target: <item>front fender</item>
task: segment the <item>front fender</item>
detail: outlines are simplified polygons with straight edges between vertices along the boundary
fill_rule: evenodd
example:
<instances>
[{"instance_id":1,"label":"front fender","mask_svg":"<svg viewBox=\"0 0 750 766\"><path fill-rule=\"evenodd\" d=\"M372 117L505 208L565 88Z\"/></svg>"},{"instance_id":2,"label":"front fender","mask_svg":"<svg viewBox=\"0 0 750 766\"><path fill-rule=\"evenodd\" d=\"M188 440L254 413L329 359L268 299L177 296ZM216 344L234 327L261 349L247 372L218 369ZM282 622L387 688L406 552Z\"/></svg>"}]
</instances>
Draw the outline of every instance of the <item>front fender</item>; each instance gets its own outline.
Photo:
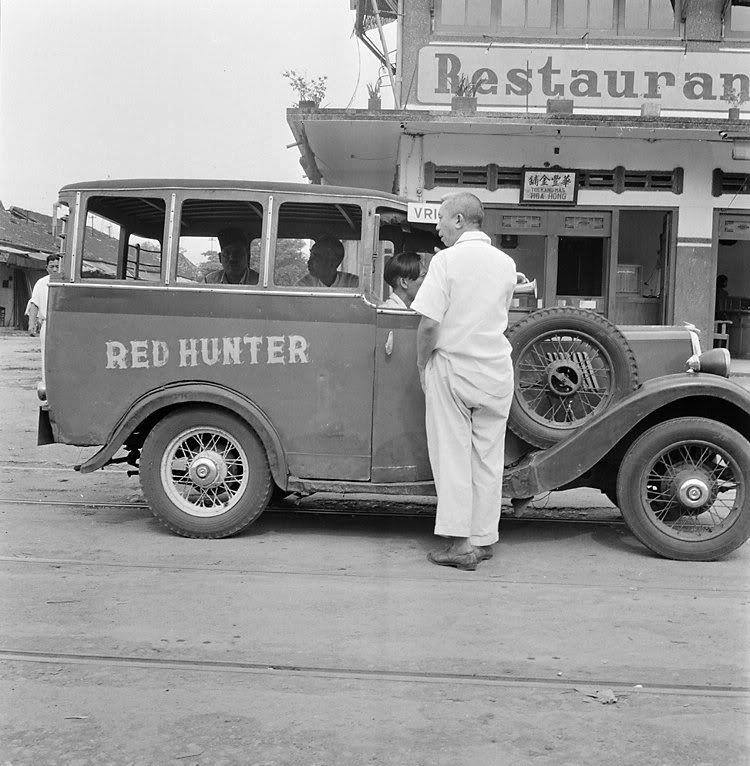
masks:
<instances>
[{"instance_id":1,"label":"front fender","mask_svg":"<svg viewBox=\"0 0 750 766\"><path fill-rule=\"evenodd\" d=\"M265 447L273 477L276 483L283 487L286 483L288 473L286 460L279 436L266 414L252 401L232 390L216 384L181 382L153 390L135 401L114 427L105 444L95 455L75 469L83 473L91 472L105 465L141 423L160 410L172 408L177 405L192 404L212 404L229 410L245 420L257 433Z\"/></svg>"},{"instance_id":2,"label":"front fender","mask_svg":"<svg viewBox=\"0 0 750 766\"><path fill-rule=\"evenodd\" d=\"M731 381L715 375L680 373L651 379L645 382L633 393L615 404L594 420L583 426L570 437L550 448L533 453L516 466L505 470L503 494L508 497L529 497L540 492L556 489L574 481L595 465L622 440L638 428L639 424L662 409L685 400L710 401L716 410L721 405L724 411L730 410L733 416L728 423L747 435L750 419L750 393ZM691 413L710 417L712 412L701 411Z\"/></svg>"}]
</instances>

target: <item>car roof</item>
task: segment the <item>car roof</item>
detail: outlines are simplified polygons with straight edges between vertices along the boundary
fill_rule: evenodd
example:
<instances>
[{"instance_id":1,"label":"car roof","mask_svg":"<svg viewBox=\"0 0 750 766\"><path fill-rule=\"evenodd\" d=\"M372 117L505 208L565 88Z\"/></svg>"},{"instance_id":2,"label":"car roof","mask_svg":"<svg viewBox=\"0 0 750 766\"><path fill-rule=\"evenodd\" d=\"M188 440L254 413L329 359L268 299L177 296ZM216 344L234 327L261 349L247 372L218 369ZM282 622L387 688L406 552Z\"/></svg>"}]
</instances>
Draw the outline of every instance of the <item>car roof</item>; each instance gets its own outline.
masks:
<instances>
[{"instance_id":1,"label":"car roof","mask_svg":"<svg viewBox=\"0 0 750 766\"><path fill-rule=\"evenodd\" d=\"M349 197L370 196L404 204L404 200L393 194L378 190L349 187L265 181L198 179L155 179L114 179L78 182L63 186L59 192L102 191L170 190L226 189L283 193L293 193Z\"/></svg>"}]
</instances>

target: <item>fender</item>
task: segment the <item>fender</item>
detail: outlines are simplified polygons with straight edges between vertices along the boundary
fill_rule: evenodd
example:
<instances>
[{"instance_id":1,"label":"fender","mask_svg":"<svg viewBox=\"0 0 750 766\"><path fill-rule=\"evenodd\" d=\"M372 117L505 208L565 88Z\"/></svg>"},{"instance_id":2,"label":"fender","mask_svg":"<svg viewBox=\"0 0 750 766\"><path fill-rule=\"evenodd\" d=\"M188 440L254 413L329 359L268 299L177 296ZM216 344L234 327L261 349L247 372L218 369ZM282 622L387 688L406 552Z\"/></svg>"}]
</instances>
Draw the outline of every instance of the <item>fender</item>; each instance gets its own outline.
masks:
<instances>
[{"instance_id":1,"label":"fender","mask_svg":"<svg viewBox=\"0 0 750 766\"><path fill-rule=\"evenodd\" d=\"M104 466L143 421L158 410L181 404L214 404L229 410L247 422L257 433L265 447L274 481L282 487L286 486L288 472L285 456L279 436L266 414L251 400L228 388L216 384L187 382L181 382L162 387L151 391L135 401L114 427L103 447L87 461L74 467L82 473L88 473Z\"/></svg>"},{"instance_id":2,"label":"fender","mask_svg":"<svg viewBox=\"0 0 750 766\"><path fill-rule=\"evenodd\" d=\"M660 409L687 399L700 398L711 401L715 407L731 412L732 418L728 423L750 439L750 394L741 387L725 378L708 374L679 373L651 379L645 382L631 395L619 401L594 420L583 426L567 439L550 448L533 453L516 466L505 470L503 495L507 497L525 498L541 492L552 490L568 484L588 471L619 443L635 430L642 421ZM691 413L711 417L711 410Z\"/></svg>"}]
</instances>

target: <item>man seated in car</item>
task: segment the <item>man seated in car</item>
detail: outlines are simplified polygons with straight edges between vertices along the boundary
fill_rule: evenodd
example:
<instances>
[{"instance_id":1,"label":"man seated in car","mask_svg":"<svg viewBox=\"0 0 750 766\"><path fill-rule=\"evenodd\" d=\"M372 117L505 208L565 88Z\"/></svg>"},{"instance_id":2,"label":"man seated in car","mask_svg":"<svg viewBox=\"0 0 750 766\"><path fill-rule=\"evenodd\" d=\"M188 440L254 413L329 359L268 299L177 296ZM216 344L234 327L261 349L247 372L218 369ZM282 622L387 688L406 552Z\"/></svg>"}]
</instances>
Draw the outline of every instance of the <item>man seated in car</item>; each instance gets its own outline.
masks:
<instances>
[{"instance_id":1,"label":"man seated in car","mask_svg":"<svg viewBox=\"0 0 750 766\"><path fill-rule=\"evenodd\" d=\"M350 288L358 286L358 277L353 274L339 270L345 254L344 247L341 241L331 236L323 236L315 242L311 248L307 265L309 273L301 278L296 284L300 286L317 287Z\"/></svg>"},{"instance_id":2,"label":"man seated in car","mask_svg":"<svg viewBox=\"0 0 750 766\"><path fill-rule=\"evenodd\" d=\"M258 272L249 267L249 258L248 235L240 229L232 228L219 231L218 236L221 251L219 257L222 268L208 273L204 276L204 282L211 284L235 284L254 285L258 284L259 276Z\"/></svg>"},{"instance_id":3,"label":"man seated in car","mask_svg":"<svg viewBox=\"0 0 750 766\"><path fill-rule=\"evenodd\" d=\"M385 308L396 308L405 309L410 308L412 302L426 275L426 270L423 266L421 257L418 252L405 251L390 257L384 266L384 281L390 286L392 291L390 296L380 307Z\"/></svg>"}]
</instances>

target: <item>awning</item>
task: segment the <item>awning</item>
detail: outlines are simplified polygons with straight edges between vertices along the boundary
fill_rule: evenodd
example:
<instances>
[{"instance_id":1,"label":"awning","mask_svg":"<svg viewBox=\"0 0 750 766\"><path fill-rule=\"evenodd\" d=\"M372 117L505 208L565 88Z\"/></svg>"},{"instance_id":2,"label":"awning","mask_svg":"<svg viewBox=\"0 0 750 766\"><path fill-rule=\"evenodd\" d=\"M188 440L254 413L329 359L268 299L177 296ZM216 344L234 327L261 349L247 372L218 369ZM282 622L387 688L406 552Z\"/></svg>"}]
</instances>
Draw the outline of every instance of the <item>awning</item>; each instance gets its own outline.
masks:
<instances>
[{"instance_id":1,"label":"awning","mask_svg":"<svg viewBox=\"0 0 750 766\"><path fill-rule=\"evenodd\" d=\"M32 270L44 270L46 267L46 261L47 253L34 253L33 255L26 251L4 245L0 247L0 263L6 264L11 267Z\"/></svg>"},{"instance_id":2,"label":"awning","mask_svg":"<svg viewBox=\"0 0 750 766\"><path fill-rule=\"evenodd\" d=\"M446 111L412 110L358 110L324 109L312 110L288 109L287 120L301 154L301 164L312 182L394 191L400 136L405 135L425 136L440 134L524 136L532 140L542 136L562 136L607 139L728 141L739 131L746 136L750 128L747 122L731 123L725 118L666 117L648 118L630 115L592 114L553 116L542 113L481 112L470 116L459 116Z\"/></svg>"}]
</instances>

